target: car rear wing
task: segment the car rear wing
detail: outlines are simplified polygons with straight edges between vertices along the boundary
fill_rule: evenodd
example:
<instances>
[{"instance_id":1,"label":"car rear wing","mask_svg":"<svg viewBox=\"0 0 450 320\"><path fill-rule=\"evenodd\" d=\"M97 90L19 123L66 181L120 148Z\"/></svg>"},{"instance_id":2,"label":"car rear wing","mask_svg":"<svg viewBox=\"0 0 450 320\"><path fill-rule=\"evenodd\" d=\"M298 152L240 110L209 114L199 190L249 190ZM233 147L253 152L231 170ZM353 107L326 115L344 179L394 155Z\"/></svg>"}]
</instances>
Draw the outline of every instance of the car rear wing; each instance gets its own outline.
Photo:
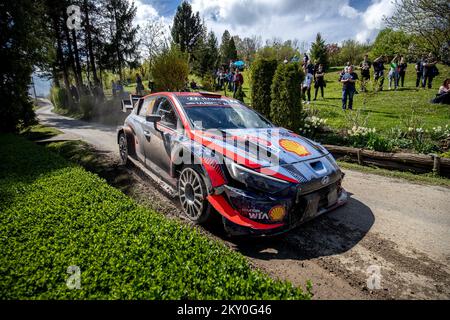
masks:
<instances>
[{"instance_id":1,"label":"car rear wing","mask_svg":"<svg viewBox=\"0 0 450 320\"><path fill-rule=\"evenodd\" d=\"M130 94L129 99L126 99L122 100L122 111L126 113L129 111L134 110L132 109L142 103L143 99L142 100L143 96L139 95Z\"/></svg>"}]
</instances>

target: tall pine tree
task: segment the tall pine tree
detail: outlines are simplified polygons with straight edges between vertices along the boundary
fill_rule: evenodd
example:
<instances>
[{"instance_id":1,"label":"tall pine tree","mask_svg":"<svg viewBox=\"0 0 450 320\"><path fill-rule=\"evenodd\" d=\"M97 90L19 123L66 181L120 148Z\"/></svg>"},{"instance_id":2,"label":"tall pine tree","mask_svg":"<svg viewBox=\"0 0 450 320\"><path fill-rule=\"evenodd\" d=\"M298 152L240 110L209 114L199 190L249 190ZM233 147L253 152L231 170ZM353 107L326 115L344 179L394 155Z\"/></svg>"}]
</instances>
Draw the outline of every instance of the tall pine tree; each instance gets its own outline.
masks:
<instances>
[{"instance_id":1,"label":"tall pine tree","mask_svg":"<svg viewBox=\"0 0 450 320\"><path fill-rule=\"evenodd\" d=\"M312 60L318 62L316 63L323 64L326 69L329 65L329 61L327 48L325 42L320 33L317 33L316 39L314 43L312 43L311 52L310 50Z\"/></svg>"},{"instance_id":2,"label":"tall pine tree","mask_svg":"<svg viewBox=\"0 0 450 320\"><path fill-rule=\"evenodd\" d=\"M199 12L194 14L191 6L187 1L183 1L178 7L174 18L173 25L171 31L172 37L174 42L179 45L181 51L191 53L194 51L198 44L204 34L204 30L203 25L200 18Z\"/></svg>"}]
</instances>

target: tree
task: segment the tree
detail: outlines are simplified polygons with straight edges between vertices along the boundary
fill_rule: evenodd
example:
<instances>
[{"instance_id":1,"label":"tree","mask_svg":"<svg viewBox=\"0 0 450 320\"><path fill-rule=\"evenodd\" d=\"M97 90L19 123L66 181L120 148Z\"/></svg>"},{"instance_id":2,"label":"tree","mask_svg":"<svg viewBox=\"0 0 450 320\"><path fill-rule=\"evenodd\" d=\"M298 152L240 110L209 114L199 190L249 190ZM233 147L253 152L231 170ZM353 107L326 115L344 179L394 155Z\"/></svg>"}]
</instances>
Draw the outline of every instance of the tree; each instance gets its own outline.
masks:
<instances>
[{"instance_id":1,"label":"tree","mask_svg":"<svg viewBox=\"0 0 450 320\"><path fill-rule=\"evenodd\" d=\"M152 72L156 90L161 91L181 91L185 86L189 73L189 67L187 55L181 51L177 45L172 45L170 49L165 49L162 53L155 57L152 67Z\"/></svg>"},{"instance_id":2,"label":"tree","mask_svg":"<svg viewBox=\"0 0 450 320\"><path fill-rule=\"evenodd\" d=\"M266 41L266 45L258 50L256 54L256 58L271 59L275 59L279 62L283 62L286 58L289 60L296 56L300 59L300 51L296 48L294 46L293 42L289 40L284 42L279 39L274 38L274 39Z\"/></svg>"},{"instance_id":3,"label":"tree","mask_svg":"<svg viewBox=\"0 0 450 320\"><path fill-rule=\"evenodd\" d=\"M43 16L43 4L39 1L14 0L3 2L0 6L0 86L0 132L13 132L34 122L35 116L32 103L29 97L28 92L34 65L46 58L47 45L45 42L47 38L45 33Z\"/></svg>"},{"instance_id":4,"label":"tree","mask_svg":"<svg viewBox=\"0 0 450 320\"><path fill-rule=\"evenodd\" d=\"M323 64L325 68L328 68L329 62L327 48L325 44L325 42L320 33L317 33L316 39L314 43L312 43L310 54L313 61L317 61L317 63L322 64Z\"/></svg>"},{"instance_id":5,"label":"tree","mask_svg":"<svg viewBox=\"0 0 450 320\"><path fill-rule=\"evenodd\" d=\"M277 61L274 59L269 60L265 59L256 59L251 67L251 76L252 82L251 89L252 107L259 112L268 118L270 118L271 94L271 87L275 72L277 68Z\"/></svg>"},{"instance_id":6,"label":"tree","mask_svg":"<svg viewBox=\"0 0 450 320\"><path fill-rule=\"evenodd\" d=\"M166 32L166 28L160 19L156 18L149 20L139 32L140 44L141 42L144 52L144 58L148 60L151 64L154 58L169 46L168 41L168 36Z\"/></svg>"},{"instance_id":7,"label":"tree","mask_svg":"<svg viewBox=\"0 0 450 320\"><path fill-rule=\"evenodd\" d=\"M123 76L122 69L127 65L132 65L136 63L139 43L137 37L138 27L133 26L133 20L136 14L136 9L135 5L127 0L106 0L106 3L104 7L105 15L108 20L111 33L109 41L109 45L105 46L106 53L109 54L112 59L112 64L117 67L120 80L123 81Z\"/></svg>"},{"instance_id":8,"label":"tree","mask_svg":"<svg viewBox=\"0 0 450 320\"><path fill-rule=\"evenodd\" d=\"M328 44L326 45L327 53L329 58L329 62L330 66L338 66L339 64L339 54L341 49L337 43L331 43L333 44Z\"/></svg>"},{"instance_id":9,"label":"tree","mask_svg":"<svg viewBox=\"0 0 450 320\"><path fill-rule=\"evenodd\" d=\"M340 50L339 57L339 65L343 65L349 62L352 64L356 64L360 62L363 58L366 53L370 50L370 46L362 44L354 40L351 39L343 41L342 46Z\"/></svg>"},{"instance_id":10,"label":"tree","mask_svg":"<svg viewBox=\"0 0 450 320\"><path fill-rule=\"evenodd\" d=\"M394 4L395 6L394 12L391 17L385 19L388 26L396 30L403 31L408 34L417 37L416 42L422 49L422 51L428 51L432 52L439 57L441 47L450 39L450 6L447 0L395 0Z\"/></svg>"},{"instance_id":11,"label":"tree","mask_svg":"<svg viewBox=\"0 0 450 320\"><path fill-rule=\"evenodd\" d=\"M300 86L303 80L304 76L299 63L291 63L287 64L281 63L278 66L274 76L271 88L271 120L276 124L280 126L285 127L294 131L298 131L301 125L302 119L302 114L301 93Z\"/></svg>"},{"instance_id":12,"label":"tree","mask_svg":"<svg viewBox=\"0 0 450 320\"><path fill-rule=\"evenodd\" d=\"M246 37L238 42L236 42L236 37L235 39L238 55L242 59L248 63L252 63L255 57L256 52L261 48L261 45L262 41L260 36L254 36L250 37Z\"/></svg>"},{"instance_id":13,"label":"tree","mask_svg":"<svg viewBox=\"0 0 450 320\"><path fill-rule=\"evenodd\" d=\"M410 45L411 41L411 37L406 34L402 31L395 31L391 29L387 28L380 31L376 38L372 47L371 54L371 58L376 58L382 55L393 57L398 54L403 55L407 55Z\"/></svg>"},{"instance_id":14,"label":"tree","mask_svg":"<svg viewBox=\"0 0 450 320\"><path fill-rule=\"evenodd\" d=\"M211 31L205 38L200 41L194 54L194 59L193 66L194 72L198 75L203 78L207 74L212 74L215 70L217 66L219 59L219 53L218 42L215 34Z\"/></svg>"},{"instance_id":15,"label":"tree","mask_svg":"<svg viewBox=\"0 0 450 320\"><path fill-rule=\"evenodd\" d=\"M173 25L171 30L172 38L174 43L178 44L182 52L192 53L196 47L202 36L204 29L200 19L199 11L195 15L192 11L192 6L187 1L183 1L178 7L173 21Z\"/></svg>"},{"instance_id":16,"label":"tree","mask_svg":"<svg viewBox=\"0 0 450 320\"><path fill-rule=\"evenodd\" d=\"M231 36L228 30L225 30L222 36L222 40L220 48L221 61L222 63L228 65L231 59L232 60L236 60L237 58L237 51L235 41Z\"/></svg>"}]
</instances>

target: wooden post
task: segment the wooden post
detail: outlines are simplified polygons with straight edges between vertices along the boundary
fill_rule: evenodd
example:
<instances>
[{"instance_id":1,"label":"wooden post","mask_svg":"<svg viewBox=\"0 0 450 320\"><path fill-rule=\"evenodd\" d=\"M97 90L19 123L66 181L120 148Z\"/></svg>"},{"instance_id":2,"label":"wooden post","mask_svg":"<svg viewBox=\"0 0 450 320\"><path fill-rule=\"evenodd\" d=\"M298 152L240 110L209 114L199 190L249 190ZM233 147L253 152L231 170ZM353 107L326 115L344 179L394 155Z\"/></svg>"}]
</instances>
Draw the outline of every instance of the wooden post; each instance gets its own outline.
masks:
<instances>
[{"instance_id":1,"label":"wooden post","mask_svg":"<svg viewBox=\"0 0 450 320\"><path fill-rule=\"evenodd\" d=\"M433 157L433 174L438 175L440 175L440 157L438 155L434 154Z\"/></svg>"},{"instance_id":2,"label":"wooden post","mask_svg":"<svg viewBox=\"0 0 450 320\"><path fill-rule=\"evenodd\" d=\"M357 152L357 160L359 165L364 165L363 160L362 153L362 149L358 149Z\"/></svg>"}]
</instances>

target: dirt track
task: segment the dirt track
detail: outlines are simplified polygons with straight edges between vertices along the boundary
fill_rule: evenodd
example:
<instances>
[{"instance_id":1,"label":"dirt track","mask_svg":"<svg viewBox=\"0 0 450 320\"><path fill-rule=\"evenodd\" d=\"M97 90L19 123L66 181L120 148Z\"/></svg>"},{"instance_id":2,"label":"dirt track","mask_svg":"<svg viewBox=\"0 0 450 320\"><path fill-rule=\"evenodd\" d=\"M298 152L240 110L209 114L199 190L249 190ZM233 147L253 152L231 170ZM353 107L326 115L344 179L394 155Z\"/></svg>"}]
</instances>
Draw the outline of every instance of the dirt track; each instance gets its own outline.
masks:
<instances>
[{"instance_id":1,"label":"dirt track","mask_svg":"<svg viewBox=\"0 0 450 320\"><path fill-rule=\"evenodd\" d=\"M221 238L228 244L249 258L252 263L274 277L288 280L297 285L304 287L307 280L311 279L316 299L450 299L450 189L441 187L419 185L396 179L345 170L346 176L344 186L352 197L347 205L294 230L284 236L275 238L232 241L223 237L219 230L207 230L212 236ZM106 152L101 154L109 167L107 174L108 181L139 201L167 215L180 217L181 213L176 201L168 199L162 191L135 170L117 166L117 148L115 136L115 128L71 119L53 114L49 104L37 111L41 123L58 128L66 134L57 138L84 140L99 150ZM376 274L371 280L379 280L379 285L372 289L367 288L367 280L374 270Z\"/></svg>"}]
</instances>

